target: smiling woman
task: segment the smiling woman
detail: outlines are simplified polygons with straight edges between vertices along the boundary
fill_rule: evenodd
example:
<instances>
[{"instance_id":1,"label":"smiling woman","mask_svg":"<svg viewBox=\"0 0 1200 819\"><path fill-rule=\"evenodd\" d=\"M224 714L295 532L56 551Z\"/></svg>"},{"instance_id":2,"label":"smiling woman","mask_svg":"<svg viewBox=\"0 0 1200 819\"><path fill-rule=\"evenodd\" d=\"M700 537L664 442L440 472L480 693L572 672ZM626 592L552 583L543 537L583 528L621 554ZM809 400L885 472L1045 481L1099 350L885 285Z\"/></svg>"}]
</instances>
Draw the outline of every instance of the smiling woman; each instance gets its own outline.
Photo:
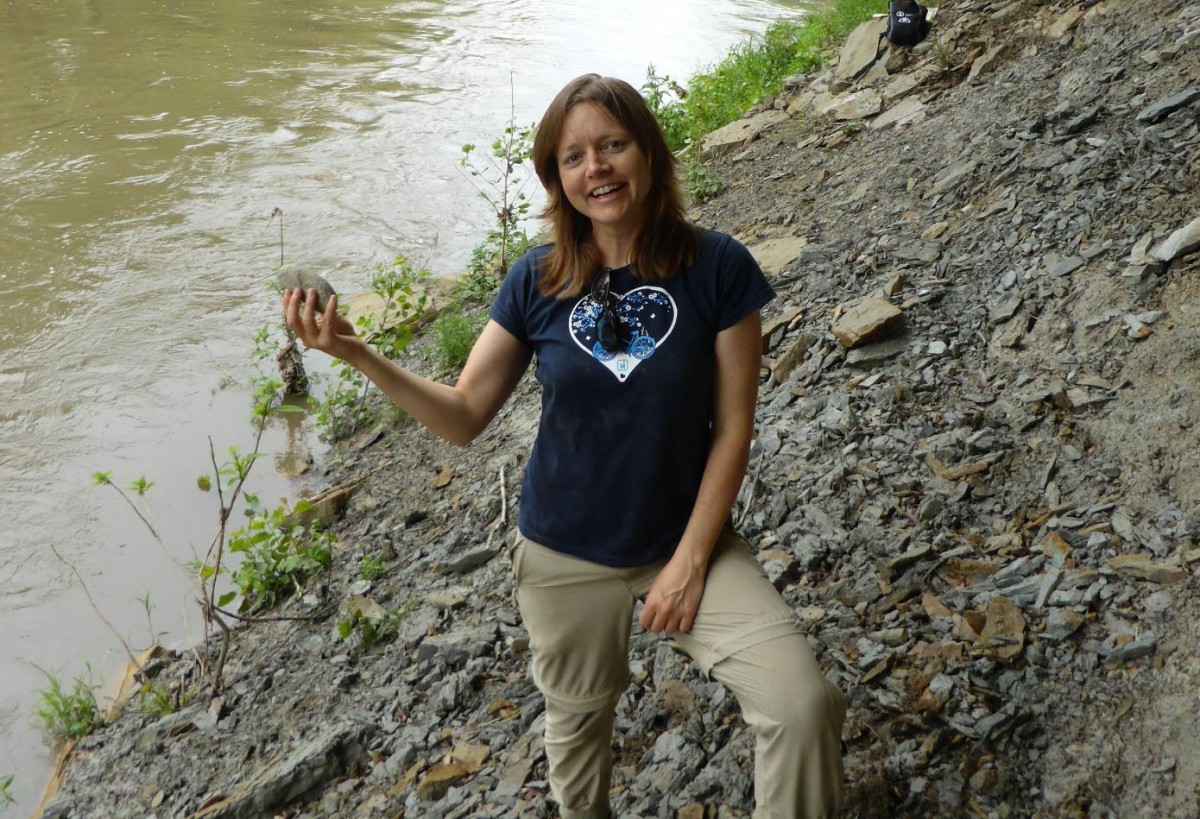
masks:
<instances>
[{"instance_id":1,"label":"smiling woman","mask_svg":"<svg viewBox=\"0 0 1200 819\"><path fill-rule=\"evenodd\" d=\"M11 792L22 808L32 805L50 763L30 719L43 667L71 680L89 663L110 679L121 662L119 648L44 544L54 543L80 571L107 617L135 644L146 642L145 612L131 601L152 590L155 627L184 642L183 580L168 560L156 554L135 518L84 489L97 468L157 482L149 500L165 539L184 562L206 547L212 532L213 504L195 490L195 476L207 470L209 435L218 450L251 444L248 391L242 382L254 331L279 315L267 283L280 257L280 224L269 217L275 207L284 213L284 258L330 272L341 289L354 289L370 265L405 253L444 275L459 270L488 223L488 209L456 172L462 144L499 134L515 106L517 121L532 121L568 75L596 69L638 82L650 64L681 78L801 4L752 0L668 0L662 3L617 2L617 14L596 18L586 0L540 4L530 0L396 3L382 0L316 7L277 0L224 0L189 6L69 2L0 4L0 75L14 80L0 85L0 400L0 482L8 524L0 534L0 612L7 648L0 660L0 777L13 775ZM268 432L265 451L279 459L309 434L282 421ZM254 488L266 498L290 493L288 480L268 469L269 458L256 467ZM579 37L578 18L592 21L586 42Z\"/></svg>"},{"instance_id":2,"label":"smiling woman","mask_svg":"<svg viewBox=\"0 0 1200 819\"><path fill-rule=\"evenodd\" d=\"M522 484L512 575L523 625L529 633L533 680L545 698L544 740L549 783L564 819L608 819L615 708L628 682L631 618L638 602L642 629L673 635L673 643L734 694L756 736L755 806L766 815L818 818L833 815L839 806L842 772L839 744L846 699L823 675L792 611L730 524L731 508L747 468L762 354L760 310L775 294L747 249L728 235L702 230L688 221L666 138L641 94L626 81L587 73L568 83L551 101L534 135L532 159L548 198L549 243L525 253L508 272L489 311L489 319L455 383L436 383L379 354L336 309L335 295L321 315L298 288L283 293L287 323L302 343L343 360L377 385L408 416L451 443L467 445L491 423L534 358L542 396L539 426ZM580 491L607 503L588 503Z\"/></svg>"}]
</instances>

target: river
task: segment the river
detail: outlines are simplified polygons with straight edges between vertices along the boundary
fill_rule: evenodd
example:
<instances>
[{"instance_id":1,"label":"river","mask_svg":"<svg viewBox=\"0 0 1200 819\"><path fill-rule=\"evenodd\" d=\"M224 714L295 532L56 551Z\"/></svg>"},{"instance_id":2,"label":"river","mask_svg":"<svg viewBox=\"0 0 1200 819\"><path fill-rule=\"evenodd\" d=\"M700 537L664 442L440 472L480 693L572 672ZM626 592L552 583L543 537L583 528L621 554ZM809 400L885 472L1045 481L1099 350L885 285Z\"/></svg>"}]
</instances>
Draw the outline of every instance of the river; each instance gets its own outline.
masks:
<instances>
[{"instance_id":1,"label":"river","mask_svg":"<svg viewBox=\"0 0 1200 819\"><path fill-rule=\"evenodd\" d=\"M143 475L154 482L144 506L176 561L204 552L216 529L216 499L198 491L196 477L209 470L210 450L253 447L248 386L253 332L276 318L278 305L267 283L280 255L280 209L285 258L325 272L343 289L354 290L368 266L404 254L443 276L459 272L489 225L490 209L457 168L462 144L488 144L510 120L530 124L567 79L590 70L643 83L648 66L682 81L776 19L821 4L797 0L619 0L601 5L581 0L371 0L313 3L266 0L140 3L123 0L10 0L0 6L0 636L0 786L11 775L9 815L28 814L38 801L52 758L33 716L49 671L67 682L91 670L101 701L109 695L125 654L92 603L130 645L183 645L198 617L185 580L116 491L92 486L92 473L109 470L121 486ZM321 449L309 427L279 422L269 428L251 486L265 500L296 495L284 464Z\"/></svg>"}]
</instances>

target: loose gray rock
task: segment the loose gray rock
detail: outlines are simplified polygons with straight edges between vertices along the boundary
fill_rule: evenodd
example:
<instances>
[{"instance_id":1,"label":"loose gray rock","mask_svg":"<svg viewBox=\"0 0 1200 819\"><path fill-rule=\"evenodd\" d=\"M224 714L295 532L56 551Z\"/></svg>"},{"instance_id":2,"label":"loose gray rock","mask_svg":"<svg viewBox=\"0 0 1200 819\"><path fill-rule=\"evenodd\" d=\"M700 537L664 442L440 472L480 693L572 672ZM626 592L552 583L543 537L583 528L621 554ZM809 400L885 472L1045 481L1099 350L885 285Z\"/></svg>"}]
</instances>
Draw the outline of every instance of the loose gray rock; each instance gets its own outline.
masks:
<instances>
[{"instance_id":1,"label":"loose gray rock","mask_svg":"<svg viewBox=\"0 0 1200 819\"><path fill-rule=\"evenodd\" d=\"M299 288L302 292L301 301L305 300L310 289L316 292L316 312L324 312L328 300L336 292L330 283L320 275L311 271L291 265L285 265L279 269L276 275L276 282L281 289L295 289Z\"/></svg>"}]
</instances>

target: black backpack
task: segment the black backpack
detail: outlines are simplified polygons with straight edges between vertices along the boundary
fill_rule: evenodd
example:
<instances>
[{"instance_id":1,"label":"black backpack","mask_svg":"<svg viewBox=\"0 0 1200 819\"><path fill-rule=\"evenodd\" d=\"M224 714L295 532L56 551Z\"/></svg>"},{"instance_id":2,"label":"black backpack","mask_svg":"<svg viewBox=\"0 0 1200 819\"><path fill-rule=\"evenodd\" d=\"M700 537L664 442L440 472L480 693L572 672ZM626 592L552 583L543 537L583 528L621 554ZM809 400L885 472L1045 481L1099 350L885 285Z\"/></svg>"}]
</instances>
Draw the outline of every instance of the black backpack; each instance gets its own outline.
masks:
<instances>
[{"instance_id":1,"label":"black backpack","mask_svg":"<svg viewBox=\"0 0 1200 819\"><path fill-rule=\"evenodd\" d=\"M890 0L886 34L887 39L893 44L905 46L915 45L925 38L929 30L926 8L914 0Z\"/></svg>"}]
</instances>

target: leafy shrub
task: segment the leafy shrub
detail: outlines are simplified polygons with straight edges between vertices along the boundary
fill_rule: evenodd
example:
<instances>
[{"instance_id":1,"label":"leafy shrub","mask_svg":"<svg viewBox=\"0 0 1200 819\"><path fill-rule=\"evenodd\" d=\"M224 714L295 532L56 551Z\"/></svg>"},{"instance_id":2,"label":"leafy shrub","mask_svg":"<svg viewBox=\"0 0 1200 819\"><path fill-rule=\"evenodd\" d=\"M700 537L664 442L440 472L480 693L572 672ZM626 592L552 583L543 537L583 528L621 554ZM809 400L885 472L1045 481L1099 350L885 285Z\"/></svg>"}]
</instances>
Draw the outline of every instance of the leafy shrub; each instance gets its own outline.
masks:
<instances>
[{"instance_id":1,"label":"leafy shrub","mask_svg":"<svg viewBox=\"0 0 1200 819\"><path fill-rule=\"evenodd\" d=\"M431 274L427 269L417 267L405 257L398 257L390 263L381 263L370 269L370 288L382 303L378 313L364 314L356 320L356 331L389 360L399 357L410 344L416 322L424 313L428 301L424 286ZM357 370L345 362L335 359L332 363L333 376L321 379L325 387L323 398L316 405L316 423L321 436L330 441L344 439L373 418L367 399L371 386L369 381Z\"/></svg>"},{"instance_id":2,"label":"leafy shrub","mask_svg":"<svg viewBox=\"0 0 1200 819\"><path fill-rule=\"evenodd\" d=\"M432 349L436 364L444 372L456 369L464 364L482 327L482 317L473 314L455 313L445 313L437 318L431 326L433 345Z\"/></svg>"},{"instance_id":3,"label":"leafy shrub","mask_svg":"<svg viewBox=\"0 0 1200 819\"><path fill-rule=\"evenodd\" d=\"M45 672L49 682L49 687L39 693L40 701L34 712L47 735L56 742L88 735L105 723L93 692L99 686L93 682L90 667L86 674L75 678L67 689L56 675Z\"/></svg>"},{"instance_id":4,"label":"leafy shrub","mask_svg":"<svg viewBox=\"0 0 1200 819\"><path fill-rule=\"evenodd\" d=\"M685 164L685 186L692 201L703 201L716 193L721 184L699 160L698 146L705 135L743 116L748 109L781 90L784 78L822 65L835 54L835 49L854 28L878 11L878 0L835 0L832 4L802 18L777 20L759 37L752 37L734 46L719 62L692 76L684 89L667 75L659 75L651 64L641 91L665 132L670 147L680 155Z\"/></svg>"},{"instance_id":5,"label":"leafy shrub","mask_svg":"<svg viewBox=\"0 0 1200 819\"><path fill-rule=\"evenodd\" d=\"M299 501L290 509L286 500L272 510L265 509L254 495L246 492L245 499L252 517L246 527L230 534L228 550L243 557L231 576L239 592L228 592L219 599L218 606L226 606L240 593L241 597L240 610L273 607L302 589L304 580L331 566L333 535L295 521L313 507L306 501ZM211 574L211 567L204 569Z\"/></svg>"},{"instance_id":6,"label":"leafy shrub","mask_svg":"<svg viewBox=\"0 0 1200 819\"><path fill-rule=\"evenodd\" d=\"M369 554L364 554L361 559L360 566L360 572L363 580L371 581L376 579L383 574L385 567L383 560L377 555Z\"/></svg>"}]
</instances>

